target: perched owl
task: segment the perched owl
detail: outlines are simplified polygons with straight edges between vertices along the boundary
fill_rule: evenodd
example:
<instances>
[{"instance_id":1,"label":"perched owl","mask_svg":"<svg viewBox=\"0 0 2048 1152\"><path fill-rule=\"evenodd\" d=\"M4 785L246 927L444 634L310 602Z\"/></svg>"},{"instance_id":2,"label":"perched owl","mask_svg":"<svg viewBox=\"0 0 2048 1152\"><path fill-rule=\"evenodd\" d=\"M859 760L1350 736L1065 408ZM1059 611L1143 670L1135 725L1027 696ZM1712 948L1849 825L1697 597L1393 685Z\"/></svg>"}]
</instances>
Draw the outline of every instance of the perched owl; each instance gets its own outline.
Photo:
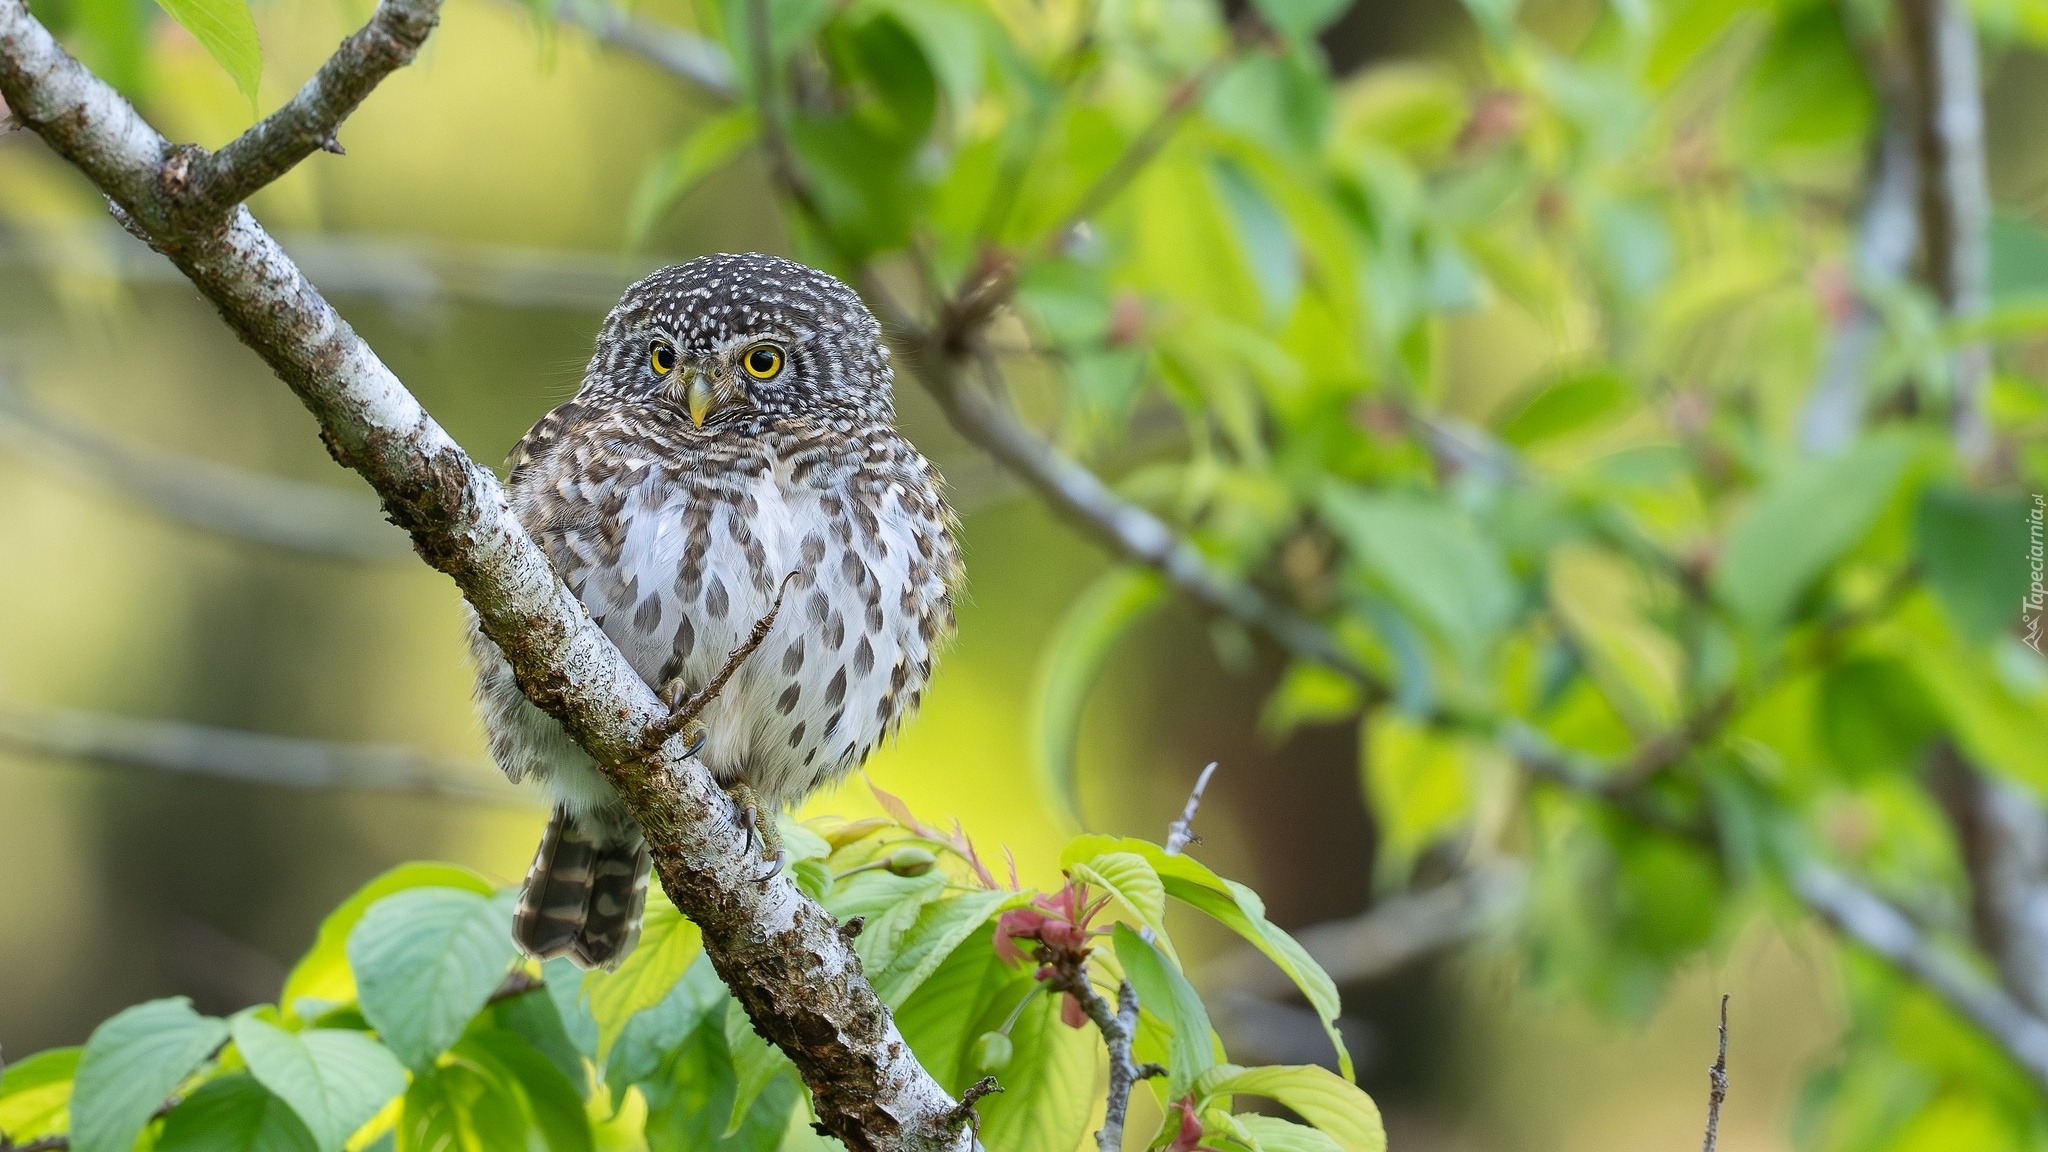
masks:
<instances>
[{"instance_id":1,"label":"perched owl","mask_svg":"<svg viewBox=\"0 0 2048 1152\"><path fill-rule=\"evenodd\" d=\"M937 472L895 429L889 357L877 322L850 288L830 276L782 258L718 254L660 270L631 287L605 321L579 393L543 418L514 449L508 495L517 514L572 591L647 683L672 700L703 687L783 592L773 629L704 711L698 756L718 781L760 805L764 819L852 771L919 704L938 647L953 629L952 593L962 570ZM514 936L524 952L541 959L565 955L584 968L615 969L637 941L651 861L638 826L589 757L523 695L498 648L472 626L479 704L494 758L510 779L544 779L556 801L515 917Z\"/></svg>"}]
</instances>

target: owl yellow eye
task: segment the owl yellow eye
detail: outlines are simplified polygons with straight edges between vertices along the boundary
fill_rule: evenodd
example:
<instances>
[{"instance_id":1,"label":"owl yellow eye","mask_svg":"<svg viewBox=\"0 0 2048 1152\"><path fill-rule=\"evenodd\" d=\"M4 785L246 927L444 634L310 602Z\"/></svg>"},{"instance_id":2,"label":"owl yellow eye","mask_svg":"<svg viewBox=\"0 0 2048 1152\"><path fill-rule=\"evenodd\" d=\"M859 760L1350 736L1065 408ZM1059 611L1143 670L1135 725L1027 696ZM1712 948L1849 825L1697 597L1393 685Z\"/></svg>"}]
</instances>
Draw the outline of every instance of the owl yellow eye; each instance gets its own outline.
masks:
<instances>
[{"instance_id":1,"label":"owl yellow eye","mask_svg":"<svg viewBox=\"0 0 2048 1152\"><path fill-rule=\"evenodd\" d=\"M771 379L782 370L784 359L782 351L774 345L762 344L749 349L744 358L744 366L749 375L756 379L763 380Z\"/></svg>"},{"instance_id":2,"label":"owl yellow eye","mask_svg":"<svg viewBox=\"0 0 2048 1152\"><path fill-rule=\"evenodd\" d=\"M672 346L662 341L657 341L652 344L650 352L650 363L657 376L665 376L671 373L675 367L676 355Z\"/></svg>"}]
</instances>

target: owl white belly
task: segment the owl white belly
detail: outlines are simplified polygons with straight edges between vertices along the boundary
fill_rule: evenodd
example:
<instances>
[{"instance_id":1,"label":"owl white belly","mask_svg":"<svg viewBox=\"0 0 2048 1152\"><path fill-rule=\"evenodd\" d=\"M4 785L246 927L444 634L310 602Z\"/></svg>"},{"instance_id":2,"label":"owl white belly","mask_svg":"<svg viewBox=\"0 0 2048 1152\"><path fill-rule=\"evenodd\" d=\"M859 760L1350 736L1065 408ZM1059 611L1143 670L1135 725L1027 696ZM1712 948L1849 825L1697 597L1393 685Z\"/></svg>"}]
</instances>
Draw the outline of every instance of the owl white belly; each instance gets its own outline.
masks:
<instances>
[{"instance_id":1,"label":"owl white belly","mask_svg":"<svg viewBox=\"0 0 2048 1152\"><path fill-rule=\"evenodd\" d=\"M716 489L654 477L628 495L616 564L590 570L579 595L638 672L658 689L678 678L691 691L708 682L773 604L777 588L788 581L782 607L770 634L702 714L708 736L699 757L723 783L744 780L772 804L787 804L853 769L915 704L930 670L930 650L919 623L945 588L918 563L920 529L886 486L864 494L849 479L826 487L792 484L785 467Z\"/></svg>"}]
</instances>

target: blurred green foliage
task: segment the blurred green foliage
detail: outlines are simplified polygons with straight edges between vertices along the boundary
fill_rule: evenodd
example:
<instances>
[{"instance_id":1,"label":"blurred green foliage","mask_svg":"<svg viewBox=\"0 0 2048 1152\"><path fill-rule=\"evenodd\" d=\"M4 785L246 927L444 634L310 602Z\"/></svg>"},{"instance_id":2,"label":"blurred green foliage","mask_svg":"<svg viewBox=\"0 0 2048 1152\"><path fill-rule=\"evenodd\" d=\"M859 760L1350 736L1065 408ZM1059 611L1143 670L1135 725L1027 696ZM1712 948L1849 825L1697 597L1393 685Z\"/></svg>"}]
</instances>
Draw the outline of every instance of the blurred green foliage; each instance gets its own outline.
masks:
<instances>
[{"instance_id":1,"label":"blurred green foliage","mask_svg":"<svg viewBox=\"0 0 2048 1152\"><path fill-rule=\"evenodd\" d=\"M617 232L641 244L721 166L754 156L779 173L801 254L936 321L976 282L1010 276L1015 303L976 337L991 379L1069 453L1118 474L1118 492L1183 531L1217 570L1254 583L1327 627L1374 685L1304 662L1288 669L1264 711L1271 731L1343 719L1359 729L1360 784L1382 828L1375 877L1391 891L1434 862L1525 858L1533 872L1520 923L1534 978L1624 1013L1646 1010L1674 965L1722 942L1756 906L1792 910L1783 879L1808 860L1845 867L1941 935L1966 939L1969 894L1953 835L1920 773L1938 740L1992 775L2048 791L2048 664L2021 637L2031 514L2048 483L2048 398L2042 383L2048 236L2014 203L1994 222L1990 314L1957 325L1913 282L1861 282L1848 236L1883 111L1865 67L1898 33L1882 5L1811 0L1636 0L1536 6L1469 0L1476 37L1464 55L1335 75L1316 37L1342 5L1274 0L1222 9L1207 0L773 0L756 20L745 0L709 1L657 15L710 40L738 80L645 174ZM2036 1148L2048 1142L2040 1092L1995 1049L1894 972L1853 955L1844 961L1852 1029L1840 1063L1812 1082L1797 1135L1815 1149ZM682 1145L778 1138L795 1096L714 1003L681 925L656 923L643 950L659 979L592 994L586 1069L669 1068L643 1122ZM565 1098L521 1079L542 1069L476 1030L507 1032L479 970L446 973L445 1017L409 1014L385 1040L417 1069L405 1110L458 1133L522 1117L544 1133ZM1118 569L1077 599L1047 641L1036 739L1047 793L1078 809L1074 744L1090 686L1119 641L1170 594L1154 575ZM958 940L902 1004L905 1027L955 1028L926 1062L957 1090L975 1061L1001 1062L1025 1088L986 1105L1082 1097L1047 1077L1058 1028L991 993L974 1002L981 1032L921 1015L925 988L1024 989L988 948ZM1203 1050L1154 901L1096 870L1158 947L1113 953L1139 984L1176 1085L1228 1085ZM1858 292L1883 322L1854 382L1866 418L1855 442L1821 451L1800 442L1801 417ZM143 91L138 8L51 0L47 13L110 79ZM1990 458L1961 460L1947 435L1955 347L1992 338ZM1976 4L1987 53L2026 52L2048 37L2048 3ZM12 1069L5 1105L46 1125L70 1058L59 1052ZM405 912L404 923L454 938L498 913L483 888ZM1559 749L1623 806L1529 779L1510 749ZM272 1123L260 1091L230 1073L190 1102ZM249 92L256 74L232 32L200 33L196 7L168 6ZM1317 1145L1195 1112L1213 1138L1282 1149ZM1676 737L1681 748L1639 779L1627 766ZM1247 637L1223 620L1218 651L1241 654ZM211 1025L179 1017L166 1033L195 1038Z\"/></svg>"}]
</instances>

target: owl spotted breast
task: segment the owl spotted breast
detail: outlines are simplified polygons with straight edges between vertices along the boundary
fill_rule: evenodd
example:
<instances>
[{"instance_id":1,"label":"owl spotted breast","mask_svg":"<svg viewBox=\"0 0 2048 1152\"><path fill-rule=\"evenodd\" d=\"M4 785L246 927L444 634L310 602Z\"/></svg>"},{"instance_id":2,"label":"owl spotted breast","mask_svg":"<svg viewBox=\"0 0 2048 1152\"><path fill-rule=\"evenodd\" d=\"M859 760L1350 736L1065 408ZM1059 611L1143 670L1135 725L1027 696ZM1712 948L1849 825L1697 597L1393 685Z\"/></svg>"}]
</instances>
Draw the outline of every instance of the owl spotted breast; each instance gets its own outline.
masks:
<instances>
[{"instance_id":1,"label":"owl spotted breast","mask_svg":"<svg viewBox=\"0 0 2048 1152\"><path fill-rule=\"evenodd\" d=\"M649 685L671 693L702 688L783 591L783 604L767 637L704 710L700 759L723 785L748 785L771 815L853 770L917 705L931 675L935 650L953 630L952 592L962 572L936 470L895 430L889 359L878 324L853 292L834 278L784 258L722 254L663 269L632 286L605 321L580 391L537 423L513 452L509 494L515 510L565 582ZM650 860L637 825L588 756L523 696L497 647L472 627L479 704L495 760L513 781L532 776L547 782L557 801L515 918L515 938L530 956L566 956L585 968L615 968L637 941Z\"/></svg>"}]
</instances>

